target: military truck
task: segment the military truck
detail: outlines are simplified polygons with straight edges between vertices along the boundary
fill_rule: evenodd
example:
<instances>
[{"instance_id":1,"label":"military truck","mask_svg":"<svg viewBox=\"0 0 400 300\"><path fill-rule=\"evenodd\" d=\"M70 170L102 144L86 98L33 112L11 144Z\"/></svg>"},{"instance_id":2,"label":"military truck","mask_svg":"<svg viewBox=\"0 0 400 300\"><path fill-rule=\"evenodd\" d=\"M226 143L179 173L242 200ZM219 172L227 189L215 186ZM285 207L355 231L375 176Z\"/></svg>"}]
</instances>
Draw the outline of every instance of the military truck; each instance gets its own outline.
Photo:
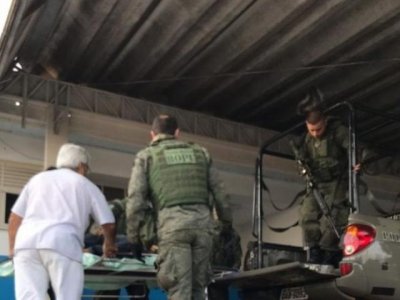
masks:
<instances>
[{"instance_id":1,"label":"military truck","mask_svg":"<svg viewBox=\"0 0 400 300\"><path fill-rule=\"evenodd\" d=\"M343 109L347 111L347 120L349 131L349 151L348 155L349 167L349 190L348 194L352 212L350 214L347 227L341 237L341 244L343 251L343 257L338 266L307 263L307 249L273 243L267 243L262 240L264 214L262 205L263 201L263 191L267 190L263 177L263 155L268 154L288 158L294 157L269 150L269 146L300 128L303 123L297 125L267 141L261 148L256 163L256 176L254 192L253 215L253 236L258 239L251 244L246 254L244 271L236 273L228 273L216 278L214 283L217 287L222 288L233 286L241 290L242 299L247 300L257 299L288 300L320 299L329 300L371 299L375 300L400 299L400 224L397 217L391 212L381 211L383 216L364 215L359 213L358 186L358 179L351 166L355 164L356 160L355 132L354 127L354 109L348 102L341 102L328 110Z\"/></svg>"}]
</instances>

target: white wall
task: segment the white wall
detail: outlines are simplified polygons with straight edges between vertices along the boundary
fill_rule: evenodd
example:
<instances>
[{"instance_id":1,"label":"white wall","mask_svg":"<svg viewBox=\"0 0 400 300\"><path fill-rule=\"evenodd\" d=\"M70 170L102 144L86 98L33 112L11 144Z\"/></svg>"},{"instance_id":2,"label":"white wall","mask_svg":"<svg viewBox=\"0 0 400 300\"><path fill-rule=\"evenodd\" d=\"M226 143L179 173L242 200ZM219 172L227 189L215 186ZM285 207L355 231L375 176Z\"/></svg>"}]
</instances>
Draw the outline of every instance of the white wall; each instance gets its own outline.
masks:
<instances>
[{"instance_id":1,"label":"white wall","mask_svg":"<svg viewBox=\"0 0 400 300\"><path fill-rule=\"evenodd\" d=\"M8 238L7 231L5 230L0 230L0 255L8 255Z\"/></svg>"}]
</instances>

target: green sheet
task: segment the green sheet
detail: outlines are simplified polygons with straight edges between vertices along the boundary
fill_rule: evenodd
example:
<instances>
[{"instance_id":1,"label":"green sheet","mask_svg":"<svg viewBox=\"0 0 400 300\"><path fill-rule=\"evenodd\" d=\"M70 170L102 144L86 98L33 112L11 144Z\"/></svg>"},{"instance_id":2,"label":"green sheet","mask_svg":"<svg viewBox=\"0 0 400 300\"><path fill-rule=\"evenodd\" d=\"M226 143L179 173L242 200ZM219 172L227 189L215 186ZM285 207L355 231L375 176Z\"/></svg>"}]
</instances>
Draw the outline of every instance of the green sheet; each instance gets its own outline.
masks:
<instances>
[{"instance_id":1,"label":"green sheet","mask_svg":"<svg viewBox=\"0 0 400 300\"><path fill-rule=\"evenodd\" d=\"M82 262L84 269L88 269L96 266L104 270L112 270L116 272L130 271L141 270L154 270L154 266L156 255L147 255L144 257L145 263L135 259L126 258L118 259L110 258L112 259L103 258L99 256L89 253L84 253L82 258ZM13 260L9 259L0 263L0 277L9 277L13 276L14 272Z\"/></svg>"},{"instance_id":2,"label":"green sheet","mask_svg":"<svg viewBox=\"0 0 400 300\"><path fill-rule=\"evenodd\" d=\"M151 254L144 256L144 263L136 259L128 258L114 259L116 258L106 259L102 259L96 263L85 269L85 282L84 284L85 288L96 290L117 290L125 287L135 282L145 284L149 288L157 286L156 281L156 270L154 265L157 255Z\"/></svg>"},{"instance_id":3,"label":"green sheet","mask_svg":"<svg viewBox=\"0 0 400 300\"><path fill-rule=\"evenodd\" d=\"M0 263L0 277L9 277L13 276L14 271L13 264L12 260L7 260L5 261Z\"/></svg>"}]
</instances>

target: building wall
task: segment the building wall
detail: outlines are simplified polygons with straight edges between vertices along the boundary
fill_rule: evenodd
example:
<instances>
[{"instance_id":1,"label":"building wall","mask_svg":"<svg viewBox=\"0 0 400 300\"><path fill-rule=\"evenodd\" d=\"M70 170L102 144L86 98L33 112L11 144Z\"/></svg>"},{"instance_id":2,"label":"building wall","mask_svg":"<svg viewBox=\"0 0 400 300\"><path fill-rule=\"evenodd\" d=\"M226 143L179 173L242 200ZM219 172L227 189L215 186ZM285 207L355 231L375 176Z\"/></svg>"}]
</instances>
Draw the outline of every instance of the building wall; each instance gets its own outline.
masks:
<instances>
[{"instance_id":1,"label":"building wall","mask_svg":"<svg viewBox=\"0 0 400 300\"><path fill-rule=\"evenodd\" d=\"M146 146L149 141L149 125L136 122L128 121L77 110L71 110L72 117L61 121L67 129L65 135L66 140L78 143L88 148L92 156L91 169L91 179L98 184L123 188L127 186L134 156L136 152ZM208 148L226 186L226 190L231 196L230 202L233 208L234 224L242 238L242 246L244 250L248 242L255 239L251 234L252 204L254 173L254 164L258 152L257 148L189 134L182 132L182 139L196 142ZM38 172L44 168L46 142L53 137L47 133L52 127L45 117L49 109L45 104L29 103L32 111L27 119L25 128L21 128L21 117L0 112L0 160L28 164L31 170L34 165ZM291 225L297 216L297 211L293 210L282 212L277 212L268 200L272 199L279 207L285 207L304 186L304 182L297 174L295 163L289 160L268 156L265 160L265 181L271 193L265 193L264 210L265 210L264 239L270 242L302 246L302 232L297 226L283 233L277 233L268 229L266 223L280 226ZM374 191L383 199L394 199L397 192L396 187L399 183L399 179L391 177L366 178ZM5 227L0 228L0 254L6 254L8 249ZM371 207L364 203L362 209L366 212L372 212ZM0 192L8 191L8 186L0 186ZM23 184L19 186L13 186L13 191L21 189Z\"/></svg>"}]
</instances>

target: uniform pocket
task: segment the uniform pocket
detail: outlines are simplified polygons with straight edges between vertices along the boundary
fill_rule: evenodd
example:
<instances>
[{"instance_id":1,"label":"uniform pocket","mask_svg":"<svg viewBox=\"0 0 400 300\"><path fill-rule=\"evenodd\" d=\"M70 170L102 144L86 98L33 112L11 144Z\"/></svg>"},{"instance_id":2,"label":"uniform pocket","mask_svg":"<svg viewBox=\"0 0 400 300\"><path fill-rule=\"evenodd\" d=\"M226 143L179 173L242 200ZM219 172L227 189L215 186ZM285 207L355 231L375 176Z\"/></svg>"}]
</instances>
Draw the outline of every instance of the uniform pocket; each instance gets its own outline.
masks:
<instances>
[{"instance_id":1,"label":"uniform pocket","mask_svg":"<svg viewBox=\"0 0 400 300\"><path fill-rule=\"evenodd\" d=\"M176 267L178 262L177 262L174 251L174 247L171 247L168 251L159 255L156 262L158 269L157 278L159 286L163 289L168 291L171 288L177 284L178 280L177 273L177 269Z\"/></svg>"}]
</instances>

